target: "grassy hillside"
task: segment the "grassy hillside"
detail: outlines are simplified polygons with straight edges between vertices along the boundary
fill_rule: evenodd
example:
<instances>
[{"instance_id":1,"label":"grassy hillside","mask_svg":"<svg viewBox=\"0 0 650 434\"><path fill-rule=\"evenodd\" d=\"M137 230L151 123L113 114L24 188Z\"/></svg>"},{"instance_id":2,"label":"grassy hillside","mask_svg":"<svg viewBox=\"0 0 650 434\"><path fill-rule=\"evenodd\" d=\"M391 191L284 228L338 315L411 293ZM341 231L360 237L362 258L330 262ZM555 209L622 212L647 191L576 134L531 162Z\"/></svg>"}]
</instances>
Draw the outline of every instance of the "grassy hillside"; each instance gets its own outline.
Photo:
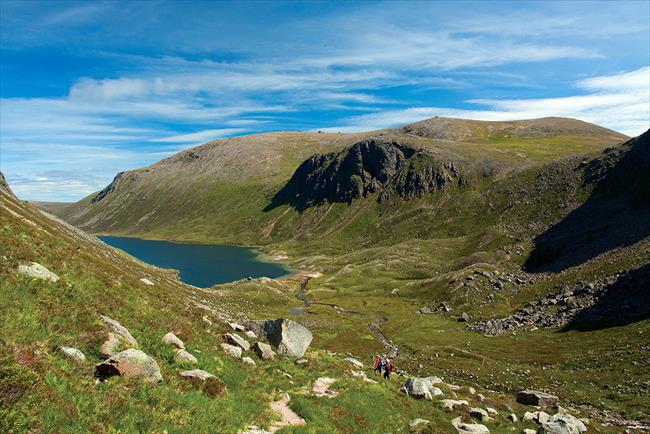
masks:
<instances>
[{"instance_id":1,"label":"grassy hillside","mask_svg":"<svg viewBox=\"0 0 650 434\"><path fill-rule=\"evenodd\" d=\"M340 150L364 138L373 137L425 148L458 159L467 159L495 178L563 156L596 151L623 140L624 136L597 126L570 119L545 119L505 123L456 120L439 118L427 121L445 133L432 137L401 129L354 134L276 133L247 136L215 141L180 153L146 168L127 172L121 175L99 196L94 194L74 205L56 212L75 225L92 232L195 241L213 241L244 244L263 244L291 239L296 231L323 232L306 222L305 216L286 206L265 212L273 197L288 180L300 163L313 154ZM340 214L350 214L334 206L317 209L308 219L316 223L331 222ZM449 137L464 129L466 124L471 125L472 134L463 134L460 139L451 141ZM285 227L297 228L288 232Z\"/></svg>"}]
</instances>

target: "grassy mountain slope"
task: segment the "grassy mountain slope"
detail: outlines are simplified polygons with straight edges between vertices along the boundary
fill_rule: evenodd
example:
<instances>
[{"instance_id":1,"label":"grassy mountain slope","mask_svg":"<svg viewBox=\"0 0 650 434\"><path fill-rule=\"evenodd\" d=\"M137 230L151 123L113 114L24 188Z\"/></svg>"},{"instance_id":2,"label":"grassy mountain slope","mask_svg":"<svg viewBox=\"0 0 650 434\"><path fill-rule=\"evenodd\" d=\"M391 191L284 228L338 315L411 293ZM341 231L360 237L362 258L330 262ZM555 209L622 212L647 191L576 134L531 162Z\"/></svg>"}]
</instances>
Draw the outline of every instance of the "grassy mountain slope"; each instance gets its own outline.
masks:
<instances>
[{"instance_id":1,"label":"grassy mountain slope","mask_svg":"<svg viewBox=\"0 0 650 434\"><path fill-rule=\"evenodd\" d=\"M442 139L420 136L397 129L357 134L277 133L248 136L216 141L182 152L149 167L123 173L101 193L92 195L58 214L77 226L89 231L197 241L216 241L246 244L261 244L289 239L293 233L275 228L289 226L301 231L318 231L305 222L304 216L287 206L263 212L275 194L289 179L299 164L312 154L338 151L365 138L374 137L391 140L474 162L490 173L503 174L566 155L599 150L624 139L622 135L599 127L568 119L545 119L505 123L452 120L439 118L430 122L444 121L439 130L449 131ZM456 123L467 123L483 127L480 134L464 135L461 141L446 140L460 127ZM322 209L314 222L330 221L342 211ZM544 131L548 125L555 126L550 134L507 134L513 129Z\"/></svg>"}]
</instances>

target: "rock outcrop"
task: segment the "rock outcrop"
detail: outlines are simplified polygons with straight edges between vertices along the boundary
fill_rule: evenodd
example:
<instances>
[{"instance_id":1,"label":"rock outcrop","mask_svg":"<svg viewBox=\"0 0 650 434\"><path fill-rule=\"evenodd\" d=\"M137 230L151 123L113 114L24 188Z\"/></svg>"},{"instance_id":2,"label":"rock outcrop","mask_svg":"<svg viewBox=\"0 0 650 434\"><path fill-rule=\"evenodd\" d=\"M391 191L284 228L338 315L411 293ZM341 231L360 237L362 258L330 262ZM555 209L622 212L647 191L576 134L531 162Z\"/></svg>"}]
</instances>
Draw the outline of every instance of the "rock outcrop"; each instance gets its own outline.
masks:
<instances>
[{"instance_id":1,"label":"rock outcrop","mask_svg":"<svg viewBox=\"0 0 650 434\"><path fill-rule=\"evenodd\" d=\"M156 361L142 351L131 348L116 354L95 366L95 377L102 381L114 376L122 376L128 378L137 378L149 383L155 383L162 382L163 380L159 367Z\"/></svg>"},{"instance_id":2,"label":"rock outcrop","mask_svg":"<svg viewBox=\"0 0 650 434\"><path fill-rule=\"evenodd\" d=\"M309 330L295 321L281 318L274 320L252 321L245 322L244 326L255 333L256 335L265 337L271 344L275 346L279 354L287 355L292 357L299 358L303 356L312 341L313 337Z\"/></svg>"},{"instance_id":3,"label":"rock outcrop","mask_svg":"<svg viewBox=\"0 0 650 434\"><path fill-rule=\"evenodd\" d=\"M283 203L288 203L297 209L302 210L323 202L338 203L350 203L354 200L380 191L379 201L385 200L394 194L404 198L420 196L428 192L442 190L448 185L465 183L467 179L461 171L459 161L441 157L426 149L419 149L393 141L383 141L371 139L359 142L340 152L321 155L315 154L301 164L288 182L275 196L267 209L271 209Z\"/></svg>"}]
</instances>

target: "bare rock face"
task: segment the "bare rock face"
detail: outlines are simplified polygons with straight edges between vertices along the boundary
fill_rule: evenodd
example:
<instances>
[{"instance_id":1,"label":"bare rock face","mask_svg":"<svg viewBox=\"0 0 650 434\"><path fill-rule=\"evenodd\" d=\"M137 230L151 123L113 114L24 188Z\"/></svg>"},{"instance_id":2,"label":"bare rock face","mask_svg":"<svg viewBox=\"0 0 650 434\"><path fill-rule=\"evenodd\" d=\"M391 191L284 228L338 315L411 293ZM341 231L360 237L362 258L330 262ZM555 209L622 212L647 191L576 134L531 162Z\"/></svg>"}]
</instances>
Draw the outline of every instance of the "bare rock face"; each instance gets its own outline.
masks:
<instances>
[{"instance_id":1,"label":"bare rock face","mask_svg":"<svg viewBox=\"0 0 650 434\"><path fill-rule=\"evenodd\" d=\"M312 341L313 337L310 331L300 324L292 320L279 318L275 320L251 321L247 321L244 325L250 330L256 333L257 336L264 336L270 343L276 347L279 354L287 355L292 357L299 358L303 356Z\"/></svg>"},{"instance_id":2,"label":"bare rock face","mask_svg":"<svg viewBox=\"0 0 650 434\"><path fill-rule=\"evenodd\" d=\"M525 390L517 393L517 402L522 404L543 407L550 407L558 404L559 400L557 396L542 392L538 391L529 390Z\"/></svg>"},{"instance_id":3,"label":"bare rock face","mask_svg":"<svg viewBox=\"0 0 650 434\"><path fill-rule=\"evenodd\" d=\"M95 377L102 381L114 376L122 376L128 378L138 378L148 383L158 383L163 381L159 367L156 361L142 351L131 348L116 354L95 366Z\"/></svg>"},{"instance_id":4,"label":"bare rock face","mask_svg":"<svg viewBox=\"0 0 650 434\"><path fill-rule=\"evenodd\" d=\"M354 200L381 191L380 201L388 199L393 194L406 198L420 196L428 192L441 190L449 184L462 183L466 181L461 175L458 163L447 158L443 161L430 151L416 148L393 141L383 141L371 139L359 142L340 152L314 155L302 163L289 181L275 196L267 209L271 209L286 202L300 211L323 202L338 203L350 203Z\"/></svg>"},{"instance_id":5,"label":"bare rock face","mask_svg":"<svg viewBox=\"0 0 650 434\"><path fill-rule=\"evenodd\" d=\"M59 280L59 276L52 272L41 264L34 262L30 262L28 263L19 265L18 272L26 276L38 279L45 280L55 283Z\"/></svg>"}]
</instances>

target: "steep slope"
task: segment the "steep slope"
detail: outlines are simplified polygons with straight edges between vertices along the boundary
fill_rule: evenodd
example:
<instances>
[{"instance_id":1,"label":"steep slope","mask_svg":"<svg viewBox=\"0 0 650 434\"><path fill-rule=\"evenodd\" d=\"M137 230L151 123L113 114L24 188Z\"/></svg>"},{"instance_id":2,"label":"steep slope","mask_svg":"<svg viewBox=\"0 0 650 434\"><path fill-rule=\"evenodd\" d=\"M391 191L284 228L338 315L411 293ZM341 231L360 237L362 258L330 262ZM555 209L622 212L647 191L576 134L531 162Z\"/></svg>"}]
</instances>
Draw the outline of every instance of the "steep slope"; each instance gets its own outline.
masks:
<instances>
[{"instance_id":1,"label":"steep slope","mask_svg":"<svg viewBox=\"0 0 650 434\"><path fill-rule=\"evenodd\" d=\"M551 131L542 134L504 135L474 135L471 140L451 141L415 135L398 130L390 130L353 134L279 133L249 136L216 141L185 151L146 168L127 172L120 175L102 191L60 211L60 215L77 226L92 232L135 235L173 239L222 241L249 244L262 244L290 239L295 232L321 232L318 228L308 226L303 214L286 205L268 208L274 197L288 182L297 168L312 155L339 152L362 140L372 139L418 149L427 149L449 161L467 161L499 176L543 163L558 157L599 150L618 142L624 137L611 131L570 119L521 121ZM349 211L337 208L336 212L323 209L310 215L312 222L329 221L334 214L342 217ZM450 128L454 132L467 122L487 130L501 127L501 123L455 120ZM411 178L403 182L419 182ZM433 166L430 176L436 176Z\"/></svg>"},{"instance_id":2,"label":"steep slope","mask_svg":"<svg viewBox=\"0 0 650 434\"><path fill-rule=\"evenodd\" d=\"M13 197L15 197L14 193L13 192L6 181L6 180L3 173L1 171L0 173L0 191L4 192L8 194Z\"/></svg>"}]
</instances>

